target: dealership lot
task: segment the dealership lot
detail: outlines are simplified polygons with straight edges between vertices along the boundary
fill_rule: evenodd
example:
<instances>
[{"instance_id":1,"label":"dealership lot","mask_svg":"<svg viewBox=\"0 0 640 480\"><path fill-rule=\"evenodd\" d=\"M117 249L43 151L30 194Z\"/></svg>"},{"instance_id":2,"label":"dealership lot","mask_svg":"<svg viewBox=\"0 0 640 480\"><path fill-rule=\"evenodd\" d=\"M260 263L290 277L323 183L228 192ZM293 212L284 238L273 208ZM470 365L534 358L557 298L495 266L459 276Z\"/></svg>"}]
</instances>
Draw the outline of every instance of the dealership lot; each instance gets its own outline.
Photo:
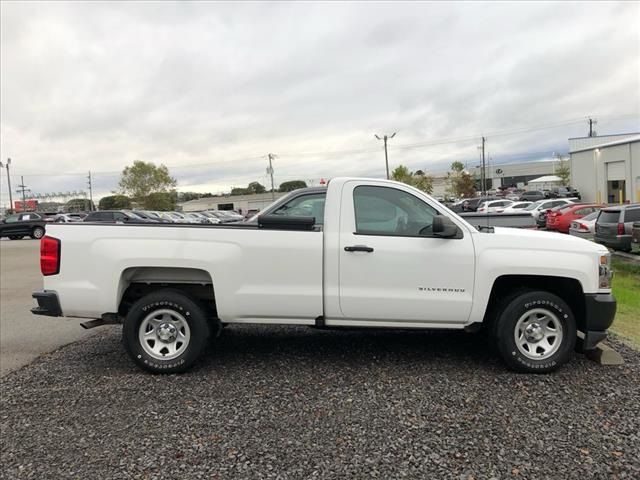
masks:
<instances>
[{"instance_id":1,"label":"dealership lot","mask_svg":"<svg viewBox=\"0 0 640 480\"><path fill-rule=\"evenodd\" d=\"M322 331L301 327L229 326L196 368L185 375L155 376L143 373L129 361L121 345L119 326L93 330L90 337L40 357L24 368L6 373L42 354L87 335L74 320L32 317L30 291L40 287L36 241L2 241L2 368L0 410L2 478L342 478L349 476L360 478L638 478L640 474L640 354L612 341L626 361L622 366L602 367L579 355L556 374L539 376L511 374L489 349L481 335L400 331Z\"/></svg>"},{"instance_id":2,"label":"dealership lot","mask_svg":"<svg viewBox=\"0 0 640 480\"><path fill-rule=\"evenodd\" d=\"M0 303L0 375L27 364L41 354L51 351L61 346L92 334L80 328L77 320L47 317L38 317L31 314L29 309L36 305L31 297L32 292L43 287L39 263L39 240L14 240L2 239L0 243L0 294L2 299Z\"/></svg>"}]
</instances>

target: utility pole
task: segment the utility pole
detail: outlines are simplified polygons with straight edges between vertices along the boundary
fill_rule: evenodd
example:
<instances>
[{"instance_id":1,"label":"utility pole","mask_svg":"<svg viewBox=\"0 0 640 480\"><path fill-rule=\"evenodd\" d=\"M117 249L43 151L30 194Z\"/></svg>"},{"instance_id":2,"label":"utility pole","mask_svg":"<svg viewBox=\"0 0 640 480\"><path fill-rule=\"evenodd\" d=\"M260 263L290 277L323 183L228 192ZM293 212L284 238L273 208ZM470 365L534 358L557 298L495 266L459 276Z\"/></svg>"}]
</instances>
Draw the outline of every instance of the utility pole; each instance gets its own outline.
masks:
<instances>
[{"instance_id":1,"label":"utility pole","mask_svg":"<svg viewBox=\"0 0 640 480\"><path fill-rule=\"evenodd\" d=\"M268 155L269 165L268 169L267 167L267 172L270 176L271 186L272 200L275 200L274 181L273 174L274 172L272 164L272 160L278 157L270 152Z\"/></svg>"},{"instance_id":2,"label":"utility pole","mask_svg":"<svg viewBox=\"0 0 640 480\"><path fill-rule=\"evenodd\" d=\"M9 209L12 213L14 211L14 207L12 197L12 193L10 175L10 170L11 158L8 158L6 164L7 165L3 165L1 161L0 164L0 168L4 167L6 166L8 187L10 206L9 204Z\"/></svg>"},{"instance_id":3,"label":"utility pole","mask_svg":"<svg viewBox=\"0 0 640 480\"><path fill-rule=\"evenodd\" d=\"M21 183L22 184L18 185L18 190L15 191L18 193L22 192L22 211L25 211L26 203L26 194L25 196L26 191L30 191L24 183L24 180L22 175L21 177Z\"/></svg>"},{"instance_id":4,"label":"utility pole","mask_svg":"<svg viewBox=\"0 0 640 480\"><path fill-rule=\"evenodd\" d=\"M589 137L593 137L597 135L597 131L596 133L593 128L597 123L597 120L595 120L591 118L588 119L589 125Z\"/></svg>"},{"instance_id":5,"label":"utility pole","mask_svg":"<svg viewBox=\"0 0 640 480\"><path fill-rule=\"evenodd\" d=\"M482 187L482 192L483 196L486 196L486 180L485 159L485 144L486 140L484 136L482 138L482 173L481 177Z\"/></svg>"},{"instance_id":6,"label":"utility pole","mask_svg":"<svg viewBox=\"0 0 640 480\"><path fill-rule=\"evenodd\" d=\"M384 135L382 138L376 134L374 135L376 139L385 141L384 142L385 161L386 169L386 178L388 179L390 178L388 160L388 154L387 143L388 139L393 139L397 132L395 132L390 136Z\"/></svg>"},{"instance_id":7,"label":"utility pole","mask_svg":"<svg viewBox=\"0 0 640 480\"><path fill-rule=\"evenodd\" d=\"M91 173L89 170L88 175L88 184L90 201L89 206L89 211L92 211L93 209L92 190L92 180Z\"/></svg>"}]
</instances>

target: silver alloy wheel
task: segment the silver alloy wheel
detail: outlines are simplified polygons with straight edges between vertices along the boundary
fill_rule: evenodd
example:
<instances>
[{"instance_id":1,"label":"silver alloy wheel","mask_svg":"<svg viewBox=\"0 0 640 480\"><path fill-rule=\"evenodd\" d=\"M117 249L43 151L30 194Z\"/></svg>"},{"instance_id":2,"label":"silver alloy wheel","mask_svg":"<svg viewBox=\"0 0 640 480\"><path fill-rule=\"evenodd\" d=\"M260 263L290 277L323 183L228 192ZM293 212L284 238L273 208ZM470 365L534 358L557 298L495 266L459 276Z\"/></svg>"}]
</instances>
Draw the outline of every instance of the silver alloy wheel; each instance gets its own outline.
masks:
<instances>
[{"instance_id":1,"label":"silver alloy wheel","mask_svg":"<svg viewBox=\"0 0 640 480\"><path fill-rule=\"evenodd\" d=\"M39 239L43 237L45 232L44 233L44 229L40 227L36 227L33 231L33 235L35 239Z\"/></svg>"},{"instance_id":2,"label":"silver alloy wheel","mask_svg":"<svg viewBox=\"0 0 640 480\"><path fill-rule=\"evenodd\" d=\"M181 314L174 310L170 309L161 309L153 312L145 317L139 326L138 337L141 345L145 352L152 357L159 360L169 360L175 358L183 353L187 349L190 339L190 329L186 320Z\"/></svg>"},{"instance_id":3,"label":"silver alloy wheel","mask_svg":"<svg viewBox=\"0 0 640 480\"><path fill-rule=\"evenodd\" d=\"M544 308L537 308L528 311L521 316L516 324L514 332L514 338L518 349L522 354L528 358L536 360L544 360L556 353L563 341L563 329L558 317L554 312Z\"/></svg>"}]
</instances>

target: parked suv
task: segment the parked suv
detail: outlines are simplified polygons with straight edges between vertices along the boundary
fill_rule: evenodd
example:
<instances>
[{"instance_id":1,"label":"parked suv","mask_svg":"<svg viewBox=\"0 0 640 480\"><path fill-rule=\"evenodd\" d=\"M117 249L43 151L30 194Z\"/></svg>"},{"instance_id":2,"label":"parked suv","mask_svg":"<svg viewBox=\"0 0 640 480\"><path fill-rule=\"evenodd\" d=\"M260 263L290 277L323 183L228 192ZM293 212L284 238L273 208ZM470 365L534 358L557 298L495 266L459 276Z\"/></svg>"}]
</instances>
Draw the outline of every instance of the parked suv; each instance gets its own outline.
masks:
<instances>
[{"instance_id":1,"label":"parked suv","mask_svg":"<svg viewBox=\"0 0 640 480\"><path fill-rule=\"evenodd\" d=\"M581 199L581 195L577 189L569 187L554 187L549 190L547 194L547 198L576 198L579 200Z\"/></svg>"},{"instance_id":2,"label":"parked suv","mask_svg":"<svg viewBox=\"0 0 640 480\"><path fill-rule=\"evenodd\" d=\"M530 201L534 202L545 199L545 195L542 191L526 191L521 194L519 200L522 201Z\"/></svg>"},{"instance_id":3,"label":"parked suv","mask_svg":"<svg viewBox=\"0 0 640 480\"><path fill-rule=\"evenodd\" d=\"M629 204L605 208L601 210L597 220L596 219L595 238L596 242L616 250L627 251L631 251L631 245L633 222L640 222L640 204Z\"/></svg>"},{"instance_id":4,"label":"parked suv","mask_svg":"<svg viewBox=\"0 0 640 480\"><path fill-rule=\"evenodd\" d=\"M45 233L45 220L40 214L33 212L29 212L11 215L2 220L0 224L0 237L8 237L13 240L21 239L25 236L29 236L34 239L39 239L43 237Z\"/></svg>"}]
</instances>

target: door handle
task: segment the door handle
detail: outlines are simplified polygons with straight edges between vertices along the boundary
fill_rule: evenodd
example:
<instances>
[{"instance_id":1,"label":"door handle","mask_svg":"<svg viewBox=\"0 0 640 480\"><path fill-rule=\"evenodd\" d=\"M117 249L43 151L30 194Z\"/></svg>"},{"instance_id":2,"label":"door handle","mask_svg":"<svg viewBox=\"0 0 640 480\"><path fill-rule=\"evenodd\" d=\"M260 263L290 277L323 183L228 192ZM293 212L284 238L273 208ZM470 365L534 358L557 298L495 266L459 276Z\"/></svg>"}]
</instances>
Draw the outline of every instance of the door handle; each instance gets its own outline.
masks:
<instances>
[{"instance_id":1,"label":"door handle","mask_svg":"<svg viewBox=\"0 0 640 480\"><path fill-rule=\"evenodd\" d=\"M374 251L374 248L362 245L357 245L353 246L347 246L343 249L347 252L367 252L369 253Z\"/></svg>"}]
</instances>

